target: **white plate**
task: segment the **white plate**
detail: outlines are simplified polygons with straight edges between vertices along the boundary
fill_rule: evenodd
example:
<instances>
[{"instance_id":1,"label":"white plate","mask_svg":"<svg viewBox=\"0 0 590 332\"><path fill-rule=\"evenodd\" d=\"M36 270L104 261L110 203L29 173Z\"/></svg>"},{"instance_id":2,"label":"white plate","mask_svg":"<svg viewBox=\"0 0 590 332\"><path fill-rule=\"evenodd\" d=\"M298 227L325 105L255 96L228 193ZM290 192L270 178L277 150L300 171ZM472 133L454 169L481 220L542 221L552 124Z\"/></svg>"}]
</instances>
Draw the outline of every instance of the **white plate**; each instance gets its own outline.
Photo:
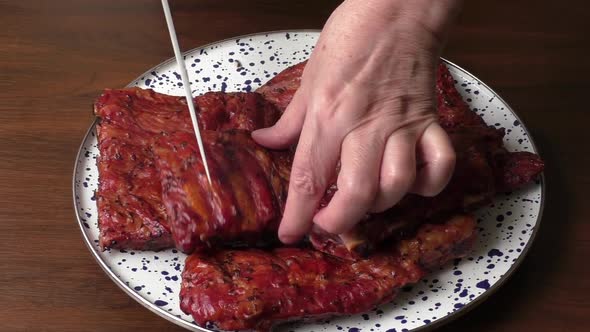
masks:
<instances>
[{"instance_id":1,"label":"white plate","mask_svg":"<svg viewBox=\"0 0 590 332\"><path fill-rule=\"evenodd\" d=\"M298 323L278 327L280 331L385 331L389 332L415 331L441 324L473 307L499 287L522 261L535 236L543 206L543 183L541 181L525 189L508 195L500 194L492 205L478 211L480 231L479 239L472 253L466 258L447 265L410 289L401 293L395 301L365 314L338 318L316 323ZM95 159L99 154L94 123L83 141L76 161L73 182L74 202L82 234L91 252L110 278L133 298L152 311L178 325L194 330L204 330L193 323L192 318L180 312L178 295L185 256L175 250L151 252L109 250L105 252L99 250L96 203L92 198L97 187L98 174ZM194 95L216 90L235 91L247 91L254 90L284 68L308 58L319 36L317 31L284 31L245 36L218 42L186 52L185 56ZM506 103L492 90L472 75L452 63L448 63L451 73L456 79L459 90L470 105L489 124L506 128L505 144L509 150L535 151L533 143L522 123ZM179 75L174 72L174 62L170 59L148 71L129 85L153 89L161 93L183 95Z\"/></svg>"}]
</instances>

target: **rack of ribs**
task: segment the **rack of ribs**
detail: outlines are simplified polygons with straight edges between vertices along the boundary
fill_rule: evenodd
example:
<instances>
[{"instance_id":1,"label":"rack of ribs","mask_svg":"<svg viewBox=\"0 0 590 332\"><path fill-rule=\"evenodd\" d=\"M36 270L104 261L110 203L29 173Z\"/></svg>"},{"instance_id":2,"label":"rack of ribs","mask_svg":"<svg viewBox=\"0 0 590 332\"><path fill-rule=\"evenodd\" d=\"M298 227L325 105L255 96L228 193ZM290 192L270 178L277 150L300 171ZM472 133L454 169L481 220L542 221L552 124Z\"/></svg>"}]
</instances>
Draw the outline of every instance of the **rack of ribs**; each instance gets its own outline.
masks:
<instances>
[{"instance_id":1,"label":"rack of ribs","mask_svg":"<svg viewBox=\"0 0 590 332\"><path fill-rule=\"evenodd\" d=\"M372 255L368 258L354 262L340 259L309 248L282 247L269 251L255 249L235 250L221 250L210 253L195 253L187 258L183 273L180 295L181 309L192 316L201 327L211 323L223 330L247 330L268 331L274 324L289 320L330 315L353 314L365 312L391 300L402 287L418 282L430 271L469 252L476 237L476 224L472 216L458 215L437 224L423 224L415 233Z\"/></svg>"},{"instance_id":2,"label":"rack of ribs","mask_svg":"<svg viewBox=\"0 0 590 332\"><path fill-rule=\"evenodd\" d=\"M545 165L538 155L528 152L510 152L503 146L504 129L487 125L480 116L473 112L455 88L454 81L445 64L440 64L438 68L436 93L437 99L437 110L440 124L449 136L456 152L457 160L453 175L447 187L436 197L426 197L410 194L406 195L396 206L382 213L366 215L363 220L350 231L341 235L328 234L316 228L310 235L310 239L316 249L345 258L354 260L366 255L387 239L411 230L425 222L461 211L472 211L490 202L497 193L516 190L530 183L540 175ZM338 188L333 185L328 192L328 196L334 195ZM323 204L329 203L329 197L324 197ZM266 88L276 94L281 91Z\"/></svg>"},{"instance_id":3,"label":"rack of ribs","mask_svg":"<svg viewBox=\"0 0 590 332\"><path fill-rule=\"evenodd\" d=\"M193 132L187 106L184 97L171 96L137 88L115 90L106 90L95 102L94 111L99 120L97 128L100 155L97 162L99 173L99 186L96 193L98 209L98 221L100 232L99 240L101 248L152 250L170 248L174 246L169 219L162 197L162 190L153 150L153 145L156 139L164 135ZM195 105L198 110L199 122L205 131L229 130L233 129L250 131L274 124L280 115L275 107L262 98L259 94L249 93L208 93L195 98Z\"/></svg>"},{"instance_id":4,"label":"rack of ribs","mask_svg":"<svg viewBox=\"0 0 590 332\"><path fill-rule=\"evenodd\" d=\"M257 145L250 137L249 132L275 123L297 90L305 62L284 71L254 93L210 93L194 98L206 148L212 156L213 187L203 181L203 171L184 99L135 88L106 91L95 103L95 113L100 119L98 130L100 157L98 161L100 181L97 193L99 213L100 244L103 248L160 249L175 246L187 253L215 246L273 243L286 197L292 151L271 151ZM451 182L441 194L431 198L409 195L393 208L380 214L369 214L349 233L337 236L316 229L308 237L315 249L351 260L360 259L378 247L386 239L410 232L422 223L475 208L490 201L495 193L519 188L534 179L543 171L543 163L538 156L526 152L510 153L503 146L504 130L487 125L461 98L445 65L440 64L437 78L437 104L440 123L450 136L457 154L457 165ZM326 205L337 188L332 184L318 208Z\"/></svg>"}]
</instances>

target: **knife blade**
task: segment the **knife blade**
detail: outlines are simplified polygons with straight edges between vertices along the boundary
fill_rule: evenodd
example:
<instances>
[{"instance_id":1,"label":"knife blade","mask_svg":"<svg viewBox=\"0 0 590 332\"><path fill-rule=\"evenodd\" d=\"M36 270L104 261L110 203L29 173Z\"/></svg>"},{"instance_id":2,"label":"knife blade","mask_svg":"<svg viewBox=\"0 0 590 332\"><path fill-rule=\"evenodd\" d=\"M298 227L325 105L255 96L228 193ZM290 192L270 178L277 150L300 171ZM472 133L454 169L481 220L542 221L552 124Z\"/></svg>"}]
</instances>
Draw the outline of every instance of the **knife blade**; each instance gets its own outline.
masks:
<instances>
[{"instance_id":1,"label":"knife blade","mask_svg":"<svg viewBox=\"0 0 590 332\"><path fill-rule=\"evenodd\" d=\"M190 82L183 57L180 50L171 13L169 5L167 0L162 0L162 4L167 25L176 60L180 73L186 96L186 100L189 110L192 123L197 140L199 150L210 187L211 185L211 179L203 144L201 135L190 86Z\"/></svg>"}]
</instances>

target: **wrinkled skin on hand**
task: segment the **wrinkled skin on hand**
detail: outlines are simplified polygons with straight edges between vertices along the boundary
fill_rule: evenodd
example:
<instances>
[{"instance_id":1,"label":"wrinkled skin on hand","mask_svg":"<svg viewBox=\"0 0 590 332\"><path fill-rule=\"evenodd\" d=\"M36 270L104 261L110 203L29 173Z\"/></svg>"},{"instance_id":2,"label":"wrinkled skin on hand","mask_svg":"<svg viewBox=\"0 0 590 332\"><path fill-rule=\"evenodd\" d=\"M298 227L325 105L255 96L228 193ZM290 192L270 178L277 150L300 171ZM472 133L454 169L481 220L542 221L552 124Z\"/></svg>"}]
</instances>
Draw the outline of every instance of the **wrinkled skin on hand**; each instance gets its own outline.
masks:
<instances>
[{"instance_id":1,"label":"wrinkled skin on hand","mask_svg":"<svg viewBox=\"0 0 590 332\"><path fill-rule=\"evenodd\" d=\"M283 148L297 143L297 148L291 174L288 197L279 232L282 241L288 243L295 242L308 232L313 222L330 233L341 234L352 228L368 212L381 212L393 206L408 192L431 197L442 191L450 179L455 164L455 155L448 137L439 125L434 112L434 90L435 70L444 32L459 2L454 0L419 0L415 1L387 0L364 1L347 0L331 16L304 71L300 87L280 120L272 127L254 132L253 137L261 144L271 148ZM316 213L316 209L326 189L336 175L339 190L328 205ZM339 163L341 168L339 174L334 173Z\"/></svg>"}]
</instances>

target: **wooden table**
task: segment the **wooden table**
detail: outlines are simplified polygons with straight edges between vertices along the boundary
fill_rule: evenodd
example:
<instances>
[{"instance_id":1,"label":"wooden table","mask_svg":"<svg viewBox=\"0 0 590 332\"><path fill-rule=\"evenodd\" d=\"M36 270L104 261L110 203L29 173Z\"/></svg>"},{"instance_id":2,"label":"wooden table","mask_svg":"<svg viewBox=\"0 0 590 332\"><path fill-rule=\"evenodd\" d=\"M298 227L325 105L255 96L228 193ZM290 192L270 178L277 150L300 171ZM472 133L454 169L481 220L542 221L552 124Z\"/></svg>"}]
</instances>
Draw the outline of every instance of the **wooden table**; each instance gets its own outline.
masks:
<instances>
[{"instance_id":1,"label":"wooden table","mask_svg":"<svg viewBox=\"0 0 590 332\"><path fill-rule=\"evenodd\" d=\"M83 243L74 214L71 197L71 178L74 159L81 140L92 120L91 103L104 87L122 87L145 70L172 56L159 1L60 0L56 1L0 1L0 331L182 331L178 327L151 313L126 295L100 270ZM528 257L513 278L497 293L469 314L444 327L440 331L590 331L590 204L586 195L590 184L590 101L590 19L587 1L511 1L481 0L468 2L449 40L445 56L468 69L488 83L510 102L530 129L547 163L547 203L540 233ZM340 1L217 0L179 1L171 1L181 42L185 49L236 35L278 29L319 28Z\"/></svg>"}]
</instances>

